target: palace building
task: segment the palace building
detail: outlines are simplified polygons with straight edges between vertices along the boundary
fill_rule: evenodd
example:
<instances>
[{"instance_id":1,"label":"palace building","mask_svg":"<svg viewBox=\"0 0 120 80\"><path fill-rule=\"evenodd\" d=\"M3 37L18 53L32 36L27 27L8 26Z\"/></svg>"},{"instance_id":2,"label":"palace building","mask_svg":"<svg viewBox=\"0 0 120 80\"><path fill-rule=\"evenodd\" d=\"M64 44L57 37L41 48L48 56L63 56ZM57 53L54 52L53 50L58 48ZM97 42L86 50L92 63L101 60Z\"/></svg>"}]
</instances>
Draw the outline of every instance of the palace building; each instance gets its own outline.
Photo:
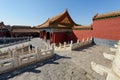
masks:
<instances>
[{"instance_id":1,"label":"palace building","mask_svg":"<svg viewBox=\"0 0 120 80\"><path fill-rule=\"evenodd\" d=\"M72 19L68 12L68 10L65 10L64 12L52 18L48 18L48 20L42 24L37 26L38 27L35 27L40 29L40 37L45 39L46 40L50 40L50 43L55 43L59 44L57 43L70 42L72 39L75 43L77 40L77 39L82 40L83 38L87 39L88 37L91 38L92 36L91 32L92 28L91 25L87 26L79 25L81 24L76 24Z\"/></svg>"},{"instance_id":2,"label":"palace building","mask_svg":"<svg viewBox=\"0 0 120 80\"><path fill-rule=\"evenodd\" d=\"M102 14L96 14L93 18L93 23L87 26L82 25L75 23L69 14L68 10L66 10L62 13L57 15L57 16L50 18L47 20L42 24L35 27L27 26L8 26L3 24L5 23L1 22L0 25L0 37L34 37L38 37L42 38L47 41L51 43L55 43L57 44L66 42L69 43L72 39L74 43L75 42L76 42L78 38L81 42L83 40L87 40L91 38L91 37L94 38L94 42L97 44L107 45L111 45L110 46L117 42L119 39L120 41L120 11L113 12Z\"/></svg>"},{"instance_id":3,"label":"palace building","mask_svg":"<svg viewBox=\"0 0 120 80\"><path fill-rule=\"evenodd\" d=\"M45 40L49 39L50 41L50 43L57 43L62 42L60 43L66 42L70 42L68 41L72 40L76 41L77 39L74 34L73 35L72 28L75 26L81 26L77 24L72 20L72 19L69 14L67 10L66 11L52 18L48 18L48 20L42 24L37 26L38 27L35 27L40 29L40 37L45 39Z\"/></svg>"},{"instance_id":4,"label":"palace building","mask_svg":"<svg viewBox=\"0 0 120 80\"><path fill-rule=\"evenodd\" d=\"M105 14L98 14L93 17L93 23L87 26L80 25L75 23L70 16L68 12L68 10L66 10L66 11L52 18L48 18L48 20L42 24L37 26L38 27L35 27L40 29L40 37L46 40L50 40L50 43L58 43L69 42L71 40L76 41L78 38L81 42L82 41L82 39L86 40L92 37L94 38L94 42L97 44L101 44L101 42L104 46L104 44L108 45L112 45L117 42L120 38L120 11L107 13Z\"/></svg>"},{"instance_id":5,"label":"palace building","mask_svg":"<svg viewBox=\"0 0 120 80\"><path fill-rule=\"evenodd\" d=\"M34 27L29 26L25 26L15 25L11 27L11 37L39 37L40 30Z\"/></svg>"},{"instance_id":6,"label":"palace building","mask_svg":"<svg viewBox=\"0 0 120 80\"><path fill-rule=\"evenodd\" d=\"M6 25L2 22L0 22L0 37L39 37L40 30L37 28L29 26L13 25L15 26Z\"/></svg>"}]
</instances>

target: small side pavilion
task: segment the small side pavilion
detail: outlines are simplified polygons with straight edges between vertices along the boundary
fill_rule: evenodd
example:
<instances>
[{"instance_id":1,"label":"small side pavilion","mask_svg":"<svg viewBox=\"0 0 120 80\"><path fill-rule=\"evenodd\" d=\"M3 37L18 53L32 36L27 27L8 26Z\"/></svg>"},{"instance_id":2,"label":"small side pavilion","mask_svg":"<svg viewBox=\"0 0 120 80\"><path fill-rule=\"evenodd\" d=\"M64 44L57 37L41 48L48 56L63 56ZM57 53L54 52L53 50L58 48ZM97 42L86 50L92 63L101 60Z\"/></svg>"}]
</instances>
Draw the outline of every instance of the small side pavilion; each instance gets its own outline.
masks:
<instances>
[{"instance_id":1,"label":"small side pavilion","mask_svg":"<svg viewBox=\"0 0 120 80\"><path fill-rule=\"evenodd\" d=\"M42 24L37 26L38 27L35 27L40 29L40 38L42 38L46 40L50 40L50 43L58 43L56 44L66 42L70 42L71 40L76 41L77 39L74 34L73 35L72 28L75 26L80 26L74 22L70 16L68 12L68 10L65 10L64 12L52 18L48 18L48 20Z\"/></svg>"}]
</instances>

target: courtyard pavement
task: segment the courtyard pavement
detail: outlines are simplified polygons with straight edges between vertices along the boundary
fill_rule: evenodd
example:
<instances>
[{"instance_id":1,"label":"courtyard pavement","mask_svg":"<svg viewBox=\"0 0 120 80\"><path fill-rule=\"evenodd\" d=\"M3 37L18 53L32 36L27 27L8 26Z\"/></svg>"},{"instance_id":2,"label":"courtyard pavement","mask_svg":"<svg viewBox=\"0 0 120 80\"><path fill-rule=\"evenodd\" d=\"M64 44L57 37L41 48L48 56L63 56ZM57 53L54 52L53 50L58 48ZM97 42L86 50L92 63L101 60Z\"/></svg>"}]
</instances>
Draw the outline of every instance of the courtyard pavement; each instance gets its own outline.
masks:
<instances>
[{"instance_id":1,"label":"courtyard pavement","mask_svg":"<svg viewBox=\"0 0 120 80\"><path fill-rule=\"evenodd\" d=\"M32 46L36 46L42 48L40 49L45 49L47 47L47 43L43 40L40 38L32 38L30 42L31 45L32 43Z\"/></svg>"},{"instance_id":2,"label":"courtyard pavement","mask_svg":"<svg viewBox=\"0 0 120 80\"><path fill-rule=\"evenodd\" d=\"M109 47L94 45L83 49L80 49L76 51L55 51L55 54L53 58L49 60L42 63L39 63L32 65L32 69L29 65L26 70L22 69L19 71L21 71L19 75L13 75L9 78L7 78L5 79L12 80L102 80L106 79L102 76L98 74L91 69L91 64L90 66L91 61L93 61L99 64L103 65L107 67L111 67L111 61L108 60L103 57L103 52L109 53L111 54ZM41 41L41 39L33 39L32 42L33 45L36 46L44 47L45 46L44 42ZM5 75L3 76L7 76L9 75ZM23 70L22 72L21 70ZM36 67L33 67L34 66ZM28 68L29 67L31 68Z\"/></svg>"}]
</instances>

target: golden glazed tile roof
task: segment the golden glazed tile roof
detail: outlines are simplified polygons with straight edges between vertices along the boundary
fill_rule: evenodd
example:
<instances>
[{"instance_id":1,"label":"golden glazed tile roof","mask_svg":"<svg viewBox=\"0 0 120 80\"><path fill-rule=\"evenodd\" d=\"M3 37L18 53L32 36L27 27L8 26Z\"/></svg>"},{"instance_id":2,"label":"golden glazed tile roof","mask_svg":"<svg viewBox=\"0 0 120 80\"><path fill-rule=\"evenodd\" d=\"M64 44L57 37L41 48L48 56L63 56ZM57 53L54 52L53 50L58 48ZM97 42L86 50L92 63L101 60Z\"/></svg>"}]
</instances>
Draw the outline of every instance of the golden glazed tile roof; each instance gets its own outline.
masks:
<instances>
[{"instance_id":1,"label":"golden glazed tile roof","mask_svg":"<svg viewBox=\"0 0 120 80\"><path fill-rule=\"evenodd\" d=\"M15 33L39 33L41 31L39 29L35 28L16 28L12 29L12 32Z\"/></svg>"},{"instance_id":2,"label":"golden glazed tile roof","mask_svg":"<svg viewBox=\"0 0 120 80\"><path fill-rule=\"evenodd\" d=\"M46 28L51 26L51 24L58 23L59 23L59 22L62 18L66 16L71 20L71 24L77 25L79 25L75 23L70 16L67 10L66 11L60 14L59 14L56 16L52 18L50 18L45 22L42 24L37 26L36 28ZM64 25L65 25L65 24L64 23Z\"/></svg>"},{"instance_id":3,"label":"golden glazed tile roof","mask_svg":"<svg viewBox=\"0 0 120 80\"><path fill-rule=\"evenodd\" d=\"M92 29L92 25L85 26L81 25L82 26L74 26L73 29L75 29L78 30L76 29L81 30L91 30Z\"/></svg>"},{"instance_id":4,"label":"golden glazed tile roof","mask_svg":"<svg viewBox=\"0 0 120 80\"><path fill-rule=\"evenodd\" d=\"M19 25L13 25L12 28L13 29L19 28L17 29L21 28L19 29L23 28L22 29L26 28L24 29L29 28L31 28L31 26Z\"/></svg>"},{"instance_id":5,"label":"golden glazed tile roof","mask_svg":"<svg viewBox=\"0 0 120 80\"><path fill-rule=\"evenodd\" d=\"M49 26L50 24L50 20L49 19L42 24L37 26L36 28L44 28Z\"/></svg>"},{"instance_id":6,"label":"golden glazed tile roof","mask_svg":"<svg viewBox=\"0 0 120 80\"><path fill-rule=\"evenodd\" d=\"M85 28L92 27L92 24L88 25L84 25L86 26L82 25L78 26L74 26L73 28Z\"/></svg>"},{"instance_id":7,"label":"golden glazed tile roof","mask_svg":"<svg viewBox=\"0 0 120 80\"><path fill-rule=\"evenodd\" d=\"M108 18L116 17L120 16L120 11L115 11L117 12L111 12L103 14L96 14L93 18L93 20L101 19Z\"/></svg>"}]
</instances>

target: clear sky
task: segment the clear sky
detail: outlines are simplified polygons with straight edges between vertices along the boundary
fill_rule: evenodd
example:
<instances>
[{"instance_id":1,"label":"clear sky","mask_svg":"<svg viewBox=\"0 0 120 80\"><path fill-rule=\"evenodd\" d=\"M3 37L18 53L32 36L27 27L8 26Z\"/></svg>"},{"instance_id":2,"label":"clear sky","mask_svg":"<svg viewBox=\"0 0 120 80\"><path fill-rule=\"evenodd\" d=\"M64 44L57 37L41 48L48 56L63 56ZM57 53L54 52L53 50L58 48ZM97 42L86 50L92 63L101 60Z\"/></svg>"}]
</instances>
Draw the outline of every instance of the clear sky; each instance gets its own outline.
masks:
<instances>
[{"instance_id":1,"label":"clear sky","mask_svg":"<svg viewBox=\"0 0 120 80\"><path fill-rule=\"evenodd\" d=\"M117 11L120 10L120 0L0 0L0 21L2 21L7 25L26 25L35 26L41 24L49 18L53 17L62 12L67 8L72 18L76 23L84 25L88 25L92 23L92 17L97 13L104 13L113 11Z\"/></svg>"}]
</instances>

